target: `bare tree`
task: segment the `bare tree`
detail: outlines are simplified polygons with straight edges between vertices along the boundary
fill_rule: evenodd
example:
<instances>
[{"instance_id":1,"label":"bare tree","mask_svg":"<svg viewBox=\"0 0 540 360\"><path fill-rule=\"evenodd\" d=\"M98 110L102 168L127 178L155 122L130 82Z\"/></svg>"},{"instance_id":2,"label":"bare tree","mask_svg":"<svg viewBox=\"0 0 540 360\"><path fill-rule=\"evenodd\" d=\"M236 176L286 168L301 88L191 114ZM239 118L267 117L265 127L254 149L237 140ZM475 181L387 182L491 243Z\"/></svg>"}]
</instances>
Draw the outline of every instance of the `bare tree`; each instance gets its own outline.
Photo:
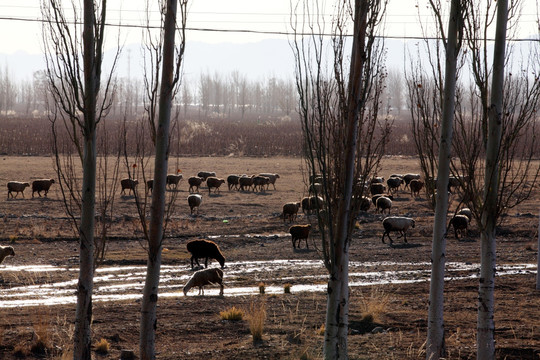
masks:
<instances>
[{"instance_id":1,"label":"bare tree","mask_svg":"<svg viewBox=\"0 0 540 360\"><path fill-rule=\"evenodd\" d=\"M143 360L155 358L155 335L157 319L156 313L161 262L161 253L164 236L164 218L166 201L165 194L169 147L169 133L172 101L176 85L179 81L181 64L185 47L185 33L187 14L187 0L180 1L180 13L181 21L179 27L181 34L180 45L175 58L175 37L177 25L177 0L166 0L163 4L164 21L163 28L163 60L159 99L158 121L156 129L154 178L152 202L149 225L147 270L143 294L141 309L140 340L140 355Z\"/></svg>"},{"instance_id":2,"label":"bare tree","mask_svg":"<svg viewBox=\"0 0 540 360\"><path fill-rule=\"evenodd\" d=\"M75 174L61 171L60 155L55 144L58 176L61 184L67 185L68 193L64 193L64 203L79 202L81 215L78 226L80 246L79 259L80 263L79 280L77 288L77 303L74 340L74 359L91 359L91 333L93 276L95 267L94 254L95 209L96 189L96 129L101 119L105 116L110 105L111 75L105 83L100 98L101 80L101 68L103 57L103 43L105 31L106 0L97 5L95 1L85 0L82 9L73 4L74 21L68 21L64 13L64 3L56 0L45 0L41 7L44 23L44 43L46 55L48 86L54 102L51 110L54 130L57 116L61 117L69 132L70 138L81 162L83 174L80 190L74 188ZM83 14L82 27L78 20L80 10ZM74 167L70 164L67 171L73 171Z\"/></svg>"},{"instance_id":3,"label":"bare tree","mask_svg":"<svg viewBox=\"0 0 540 360\"><path fill-rule=\"evenodd\" d=\"M439 145L437 190L433 233L431 262L432 264L428 318L428 330L426 348L426 359L431 360L438 359L446 355L444 333L444 319L443 315L444 295L444 280L446 257L446 226L448 195L447 191L450 169L450 158L452 139L455 99L456 80L458 57L461 45L461 40L458 35L462 34L463 18L462 0L452 0L451 5L447 36L443 36L446 56L445 69L445 79L444 93L442 101L442 114ZM430 2L432 9L438 20L440 28L442 28L442 15L440 3Z\"/></svg>"},{"instance_id":4,"label":"bare tree","mask_svg":"<svg viewBox=\"0 0 540 360\"><path fill-rule=\"evenodd\" d=\"M375 42L375 32L384 11L384 5L379 1L357 1L353 3L345 2L339 4L332 22L331 56L327 57L329 44L324 40L325 25L323 5L316 1L299 1L293 11L291 24L296 35L292 46L296 62L296 84L299 95L299 108L304 136L306 162L311 179L318 174L322 176L323 189L320 195L324 200L324 211L318 214L318 221L321 232L321 255L329 273L324 348L325 359L347 359L347 343L349 296L348 281L348 252L359 202L351 201L362 194L364 181L380 160L388 132L388 122L379 119L380 102L385 72L382 63L381 43ZM350 59L345 52L351 44L346 44L347 24L352 22L354 27ZM333 57L328 67L326 61Z\"/></svg>"}]
</instances>

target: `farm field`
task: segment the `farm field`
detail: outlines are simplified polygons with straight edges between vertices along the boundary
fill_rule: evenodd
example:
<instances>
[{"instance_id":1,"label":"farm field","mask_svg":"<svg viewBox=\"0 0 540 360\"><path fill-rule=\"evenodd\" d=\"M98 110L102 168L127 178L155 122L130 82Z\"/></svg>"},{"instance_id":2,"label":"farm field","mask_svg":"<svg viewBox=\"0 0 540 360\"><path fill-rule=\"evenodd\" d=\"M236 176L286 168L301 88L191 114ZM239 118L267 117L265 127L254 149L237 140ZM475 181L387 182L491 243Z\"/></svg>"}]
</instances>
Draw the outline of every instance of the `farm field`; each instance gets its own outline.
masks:
<instances>
[{"instance_id":1,"label":"farm field","mask_svg":"<svg viewBox=\"0 0 540 360\"><path fill-rule=\"evenodd\" d=\"M293 250L287 224L281 219L282 204L300 200L306 193L302 160L297 157L172 157L169 161L170 174L181 168L184 179L202 170L215 171L221 179L232 173L249 174L264 172L279 173L276 188L263 192L230 191L223 184L220 193L210 194L205 186L201 187L203 202L197 215L191 215L187 203L188 185L185 179L169 195L178 197L164 243L162 289L158 304L157 359L320 359L323 340L320 329L325 320L325 271L315 247L320 235L314 230L309 249ZM77 276L78 242L65 212L58 184L53 184L47 198L34 196L29 188L15 199L7 199L6 183L11 180L30 182L38 178L56 178L50 157L1 156L0 165L0 245L14 246L16 256L6 258L0 268L0 359L42 358L44 353L32 348L39 336L48 345L45 358L57 358L70 347L75 309L73 298ZM350 359L424 359L423 345L426 337L432 226L433 213L423 192L416 200L406 191L400 190L394 200L391 214L414 217L417 226L408 233L408 245L396 239L394 248L381 242L383 215L375 213L374 207L357 217L358 225L350 248L351 280L349 355ZM504 217L497 236L497 263L499 267L495 293L495 314L497 359L540 359L540 295L535 286L540 189L536 188L528 201L513 209ZM120 195L119 188L116 193L107 253L95 276L104 278L96 283L92 329L94 342L104 339L111 345L108 354L96 354L96 359L118 359L122 350L138 351L140 299L146 255L133 195ZM475 359L477 281L475 277L479 262L480 236L474 220L468 235L458 241L450 231L447 243L447 262L460 269L449 273L445 288L446 345L449 359ZM211 239L218 243L226 259L224 272L225 296L217 296L217 287L207 288L205 296L198 296L196 289L183 296L182 288L191 273L186 242L198 238ZM384 158L379 175L386 177L393 173L420 172L416 157L391 156ZM253 343L247 319L251 307L267 310L262 341ZM244 319L237 321L222 320L219 313L233 307L244 310ZM42 301L39 294L52 284L64 284L62 288L53 288L51 297L62 301ZM315 219L300 213L296 223L315 225ZM122 286L114 286L120 278L131 278ZM261 281L266 286L266 294L258 294ZM291 294L283 293L284 284L291 284ZM365 314L373 314L373 321L366 319ZM144 193L142 180L138 192Z\"/></svg>"}]
</instances>

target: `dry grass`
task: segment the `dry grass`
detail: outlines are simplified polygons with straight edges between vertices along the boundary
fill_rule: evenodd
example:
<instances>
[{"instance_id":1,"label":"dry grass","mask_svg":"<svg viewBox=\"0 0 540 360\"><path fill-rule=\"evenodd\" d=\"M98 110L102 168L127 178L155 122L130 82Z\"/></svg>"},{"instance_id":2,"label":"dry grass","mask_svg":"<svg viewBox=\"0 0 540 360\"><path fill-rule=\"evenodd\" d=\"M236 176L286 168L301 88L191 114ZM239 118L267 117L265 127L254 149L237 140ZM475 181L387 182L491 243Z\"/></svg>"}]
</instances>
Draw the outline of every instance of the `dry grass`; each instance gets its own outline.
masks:
<instances>
[{"instance_id":1,"label":"dry grass","mask_svg":"<svg viewBox=\"0 0 540 360\"><path fill-rule=\"evenodd\" d=\"M390 296L381 288L377 287L373 287L369 289L369 294L363 291L359 291L357 298L357 303L360 311L362 315L362 319L366 321L371 320L368 322L381 322L383 315L388 312L388 308L390 301Z\"/></svg>"},{"instance_id":2,"label":"dry grass","mask_svg":"<svg viewBox=\"0 0 540 360\"><path fill-rule=\"evenodd\" d=\"M264 300L255 302L251 301L247 317L249 328L254 342L261 341L264 330L265 323L267 314L266 309L266 302Z\"/></svg>"},{"instance_id":3,"label":"dry grass","mask_svg":"<svg viewBox=\"0 0 540 360\"><path fill-rule=\"evenodd\" d=\"M227 310L225 310L220 312L220 317L222 320L237 321L242 320L243 318L244 312L234 306Z\"/></svg>"},{"instance_id":4,"label":"dry grass","mask_svg":"<svg viewBox=\"0 0 540 360\"><path fill-rule=\"evenodd\" d=\"M284 285L284 292L285 294L289 294L291 293L291 289L292 285L289 283L288 283Z\"/></svg>"},{"instance_id":5,"label":"dry grass","mask_svg":"<svg viewBox=\"0 0 540 360\"><path fill-rule=\"evenodd\" d=\"M110 344L106 339L102 338L95 344L95 351L100 354L106 354L109 352L110 348Z\"/></svg>"},{"instance_id":6,"label":"dry grass","mask_svg":"<svg viewBox=\"0 0 540 360\"><path fill-rule=\"evenodd\" d=\"M265 292L265 287L266 287L264 283L262 282L261 281L258 285L259 291L260 294L264 294Z\"/></svg>"}]
</instances>

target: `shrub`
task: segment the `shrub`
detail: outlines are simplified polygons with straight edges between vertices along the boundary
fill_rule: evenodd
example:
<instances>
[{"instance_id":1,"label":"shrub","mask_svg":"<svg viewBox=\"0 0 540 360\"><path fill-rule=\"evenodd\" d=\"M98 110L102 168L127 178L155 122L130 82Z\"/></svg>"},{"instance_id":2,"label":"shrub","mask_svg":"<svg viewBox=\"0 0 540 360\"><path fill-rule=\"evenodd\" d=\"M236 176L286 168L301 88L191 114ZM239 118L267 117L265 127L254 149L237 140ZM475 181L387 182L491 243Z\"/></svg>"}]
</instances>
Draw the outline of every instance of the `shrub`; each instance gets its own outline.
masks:
<instances>
[{"instance_id":1,"label":"shrub","mask_svg":"<svg viewBox=\"0 0 540 360\"><path fill-rule=\"evenodd\" d=\"M95 344L95 351L98 353L102 354L106 354L108 353L110 348L110 344L106 339L102 338Z\"/></svg>"},{"instance_id":2,"label":"shrub","mask_svg":"<svg viewBox=\"0 0 540 360\"><path fill-rule=\"evenodd\" d=\"M220 312L220 318L223 320L238 321L243 319L243 311L233 306L233 307L227 310L223 311Z\"/></svg>"},{"instance_id":3,"label":"shrub","mask_svg":"<svg viewBox=\"0 0 540 360\"><path fill-rule=\"evenodd\" d=\"M254 342L262 340L262 336L264 328L264 324L266 319L266 304L263 302L259 302L257 305L254 301L250 305L249 313L247 317L250 330Z\"/></svg>"},{"instance_id":4,"label":"shrub","mask_svg":"<svg viewBox=\"0 0 540 360\"><path fill-rule=\"evenodd\" d=\"M366 294L360 292L359 301L360 310L362 314L362 322L368 322L372 323L381 321L381 316L387 312L387 308L390 301L389 295L385 293L382 289L376 288L371 288L370 293Z\"/></svg>"}]
</instances>

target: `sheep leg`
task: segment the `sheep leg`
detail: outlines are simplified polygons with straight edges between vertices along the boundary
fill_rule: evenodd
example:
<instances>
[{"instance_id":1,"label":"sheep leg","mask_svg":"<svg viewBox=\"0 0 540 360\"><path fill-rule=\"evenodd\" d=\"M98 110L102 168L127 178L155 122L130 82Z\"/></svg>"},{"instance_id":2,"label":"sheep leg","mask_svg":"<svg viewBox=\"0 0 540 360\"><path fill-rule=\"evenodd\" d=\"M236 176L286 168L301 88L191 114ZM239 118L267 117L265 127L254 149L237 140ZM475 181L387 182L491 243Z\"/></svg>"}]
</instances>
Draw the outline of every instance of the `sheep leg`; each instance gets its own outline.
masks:
<instances>
[{"instance_id":1,"label":"sheep leg","mask_svg":"<svg viewBox=\"0 0 540 360\"><path fill-rule=\"evenodd\" d=\"M208 257L206 257L205 260L205 268L207 268L208 261Z\"/></svg>"},{"instance_id":2,"label":"sheep leg","mask_svg":"<svg viewBox=\"0 0 540 360\"><path fill-rule=\"evenodd\" d=\"M292 239L293 249L296 249L295 240L295 239L293 236Z\"/></svg>"},{"instance_id":3,"label":"sheep leg","mask_svg":"<svg viewBox=\"0 0 540 360\"><path fill-rule=\"evenodd\" d=\"M309 249L308 242L308 238L305 238L306 245L306 249Z\"/></svg>"}]
</instances>

